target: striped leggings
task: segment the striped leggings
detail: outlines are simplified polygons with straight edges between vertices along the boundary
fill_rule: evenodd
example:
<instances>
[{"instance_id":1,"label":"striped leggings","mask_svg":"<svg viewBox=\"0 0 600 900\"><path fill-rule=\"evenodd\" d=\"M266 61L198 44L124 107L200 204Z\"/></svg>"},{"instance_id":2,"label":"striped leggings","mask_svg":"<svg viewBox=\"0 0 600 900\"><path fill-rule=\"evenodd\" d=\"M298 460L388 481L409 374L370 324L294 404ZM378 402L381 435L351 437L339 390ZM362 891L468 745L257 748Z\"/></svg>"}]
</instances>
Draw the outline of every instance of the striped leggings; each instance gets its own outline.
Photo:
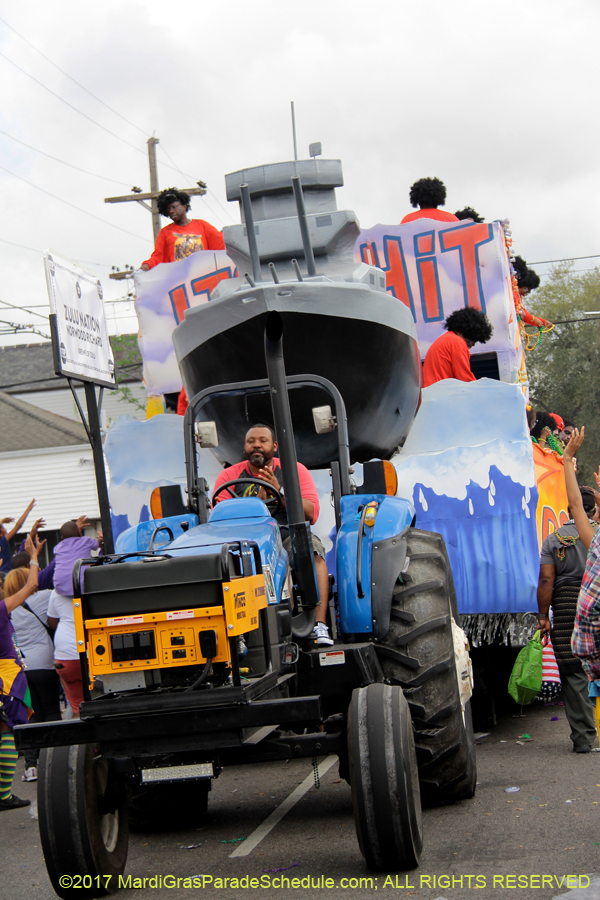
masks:
<instances>
[{"instance_id":1,"label":"striped leggings","mask_svg":"<svg viewBox=\"0 0 600 900\"><path fill-rule=\"evenodd\" d=\"M15 746L14 736L12 732L6 731L0 734L0 800L8 800L11 796L12 785L18 756Z\"/></svg>"}]
</instances>

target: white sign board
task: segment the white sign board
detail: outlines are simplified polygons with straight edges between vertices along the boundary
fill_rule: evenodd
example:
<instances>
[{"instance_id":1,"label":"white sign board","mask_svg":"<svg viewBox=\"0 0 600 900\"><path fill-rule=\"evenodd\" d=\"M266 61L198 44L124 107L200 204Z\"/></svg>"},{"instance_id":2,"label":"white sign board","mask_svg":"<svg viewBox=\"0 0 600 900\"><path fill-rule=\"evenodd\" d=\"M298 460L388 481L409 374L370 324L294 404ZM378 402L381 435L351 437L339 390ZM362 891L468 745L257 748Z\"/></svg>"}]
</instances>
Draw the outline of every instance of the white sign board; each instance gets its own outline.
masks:
<instances>
[{"instance_id":1,"label":"white sign board","mask_svg":"<svg viewBox=\"0 0 600 900\"><path fill-rule=\"evenodd\" d=\"M55 316L53 334L56 373L108 387L116 385L114 360L108 334L105 315L102 286L98 277L72 261L53 252L46 252L44 262L51 312Z\"/></svg>"}]
</instances>

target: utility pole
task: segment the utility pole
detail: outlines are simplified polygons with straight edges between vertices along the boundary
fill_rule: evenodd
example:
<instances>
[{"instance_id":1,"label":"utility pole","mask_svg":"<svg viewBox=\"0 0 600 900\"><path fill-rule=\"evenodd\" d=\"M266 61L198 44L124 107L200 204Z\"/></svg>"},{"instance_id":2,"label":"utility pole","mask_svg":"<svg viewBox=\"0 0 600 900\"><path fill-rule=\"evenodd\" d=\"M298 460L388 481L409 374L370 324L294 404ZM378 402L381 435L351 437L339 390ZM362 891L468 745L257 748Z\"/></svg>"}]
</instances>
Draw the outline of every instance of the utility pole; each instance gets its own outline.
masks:
<instances>
[{"instance_id":1,"label":"utility pole","mask_svg":"<svg viewBox=\"0 0 600 900\"><path fill-rule=\"evenodd\" d=\"M151 193L155 193L159 191L156 155L156 146L159 142L159 139L152 137L147 140L148 148L150 178L150 189ZM155 243L161 228L160 221L160 215L158 211L157 200L153 197L151 201L153 236Z\"/></svg>"},{"instance_id":2,"label":"utility pole","mask_svg":"<svg viewBox=\"0 0 600 900\"><path fill-rule=\"evenodd\" d=\"M160 218L157 205L157 198L160 194L157 170L156 149L159 139L154 136L147 140L150 177L150 192L143 193L140 187L133 187L130 195L105 198L104 203L119 203L135 201L151 212L152 218L153 237L155 242L161 229ZM191 195L205 195L207 191L206 185L203 181L199 180L196 187L189 187L180 189ZM131 276L133 269L127 269L123 271L111 272L109 278L115 280L121 280ZM145 201L149 200L150 204Z\"/></svg>"}]
</instances>

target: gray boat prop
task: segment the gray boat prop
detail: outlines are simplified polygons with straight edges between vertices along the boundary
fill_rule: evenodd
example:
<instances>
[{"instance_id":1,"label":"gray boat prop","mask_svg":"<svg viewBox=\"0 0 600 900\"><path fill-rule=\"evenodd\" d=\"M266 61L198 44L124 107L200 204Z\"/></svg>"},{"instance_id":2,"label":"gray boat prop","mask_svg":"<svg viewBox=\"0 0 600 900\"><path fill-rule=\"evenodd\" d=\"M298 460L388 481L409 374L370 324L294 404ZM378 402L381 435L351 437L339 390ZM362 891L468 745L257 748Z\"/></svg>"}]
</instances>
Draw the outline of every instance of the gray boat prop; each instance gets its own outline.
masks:
<instances>
[{"instance_id":1,"label":"gray boat prop","mask_svg":"<svg viewBox=\"0 0 600 900\"><path fill-rule=\"evenodd\" d=\"M390 457L408 433L419 401L421 370L415 327L409 308L386 292L386 275L378 268L353 261L353 249L360 229L354 212L337 210L335 188L344 185L340 160L311 159L273 164L238 171L226 176L227 199L239 201L243 224L223 228L227 252L243 276L221 281L212 293L210 302L187 310L183 321L173 332L173 341L187 396L219 384L265 379L264 331L268 312L278 310L283 320L286 375L314 374L331 380L343 395L348 417L351 462ZM211 399L203 408L200 418L217 422L220 456L230 464L240 459L245 433L251 424L273 421L269 392ZM325 467L338 456L335 433L316 433L312 409L330 404L330 396L317 387L303 387L289 392L298 457L309 468ZM302 273L297 260L302 258L306 272Z\"/></svg>"}]
</instances>

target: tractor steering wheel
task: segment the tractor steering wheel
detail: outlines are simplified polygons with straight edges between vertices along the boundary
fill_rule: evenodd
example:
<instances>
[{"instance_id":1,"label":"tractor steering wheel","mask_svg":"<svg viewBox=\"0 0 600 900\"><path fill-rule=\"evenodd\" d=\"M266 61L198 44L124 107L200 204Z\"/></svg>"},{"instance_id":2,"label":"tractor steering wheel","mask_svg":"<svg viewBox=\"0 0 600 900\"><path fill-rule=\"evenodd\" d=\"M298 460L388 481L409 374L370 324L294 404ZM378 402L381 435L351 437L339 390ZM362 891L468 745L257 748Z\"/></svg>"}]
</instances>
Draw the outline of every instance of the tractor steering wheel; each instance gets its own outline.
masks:
<instances>
[{"instance_id":1,"label":"tractor steering wheel","mask_svg":"<svg viewBox=\"0 0 600 900\"><path fill-rule=\"evenodd\" d=\"M274 510L269 512L274 517L282 510L282 494L270 484L259 478L245 477L228 481L219 486L212 495L212 506L215 507L215 500L219 494L230 487L245 484L256 484L271 492L274 496L275 505Z\"/></svg>"}]
</instances>

